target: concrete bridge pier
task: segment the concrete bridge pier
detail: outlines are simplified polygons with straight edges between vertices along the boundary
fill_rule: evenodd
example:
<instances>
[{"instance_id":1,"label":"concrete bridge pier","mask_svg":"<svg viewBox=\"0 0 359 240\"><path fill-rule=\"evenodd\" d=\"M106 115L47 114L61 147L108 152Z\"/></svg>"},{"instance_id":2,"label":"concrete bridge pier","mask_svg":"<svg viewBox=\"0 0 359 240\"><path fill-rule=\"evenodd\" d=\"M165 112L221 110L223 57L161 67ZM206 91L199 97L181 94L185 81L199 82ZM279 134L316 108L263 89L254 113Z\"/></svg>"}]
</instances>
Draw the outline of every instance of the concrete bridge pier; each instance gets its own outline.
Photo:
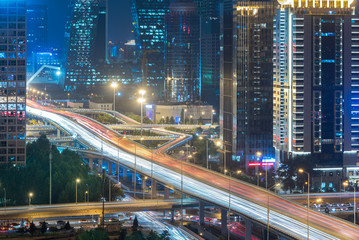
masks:
<instances>
[{"instance_id":1,"label":"concrete bridge pier","mask_svg":"<svg viewBox=\"0 0 359 240\"><path fill-rule=\"evenodd\" d=\"M120 169L119 164L115 164L116 170L116 177L118 183L120 180Z\"/></svg>"},{"instance_id":2,"label":"concrete bridge pier","mask_svg":"<svg viewBox=\"0 0 359 240\"><path fill-rule=\"evenodd\" d=\"M152 198L157 198L157 183L156 181L152 179L151 182L151 190Z\"/></svg>"},{"instance_id":3,"label":"concrete bridge pier","mask_svg":"<svg viewBox=\"0 0 359 240\"><path fill-rule=\"evenodd\" d=\"M223 236L227 236L228 232L227 223L227 210L225 209L221 209L221 233Z\"/></svg>"},{"instance_id":4,"label":"concrete bridge pier","mask_svg":"<svg viewBox=\"0 0 359 240\"><path fill-rule=\"evenodd\" d=\"M58 128L57 130L57 137L59 138L61 136L61 132Z\"/></svg>"},{"instance_id":5,"label":"concrete bridge pier","mask_svg":"<svg viewBox=\"0 0 359 240\"><path fill-rule=\"evenodd\" d=\"M109 161L108 164L108 172L109 176L112 176L113 175L112 162Z\"/></svg>"},{"instance_id":6,"label":"concrete bridge pier","mask_svg":"<svg viewBox=\"0 0 359 240\"><path fill-rule=\"evenodd\" d=\"M126 167L122 167L122 171L123 177L124 180L128 178L128 174L127 169Z\"/></svg>"},{"instance_id":7,"label":"concrete bridge pier","mask_svg":"<svg viewBox=\"0 0 359 240\"><path fill-rule=\"evenodd\" d=\"M89 166L90 170L93 170L93 158L90 157L88 161L89 162Z\"/></svg>"},{"instance_id":8,"label":"concrete bridge pier","mask_svg":"<svg viewBox=\"0 0 359 240\"><path fill-rule=\"evenodd\" d=\"M201 226L205 224L204 217L205 219L204 206L205 208L204 203L203 201L199 201L199 223Z\"/></svg>"},{"instance_id":9,"label":"concrete bridge pier","mask_svg":"<svg viewBox=\"0 0 359 240\"><path fill-rule=\"evenodd\" d=\"M101 171L102 171L103 161L102 159L98 159L98 170Z\"/></svg>"},{"instance_id":10,"label":"concrete bridge pier","mask_svg":"<svg viewBox=\"0 0 359 240\"><path fill-rule=\"evenodd\" d=\"M143 175L141 176L142 180L142 189L143 191L147 188L146 187L147 176Z\"/></svg>"},{"instance_id":11,"label":"concrete bridge pier","mask_svg":"<svg viewBox=\"0 0 359 240\"><path fill-rule=\"evenodd\" d=\"M251 239L252 235L252 230L253 224L249 219L245 219L245 239Z\"/></svg>"},{"instance_id":12,"label":"concrete bridge pier","mask_svg":"<svg viewBox=\"0 0 359 240\"><path fill-rule=\"evenodd\" d=\"M171 222L174 223L174 218L175 212L173 208L171 210Z\"/></svg>"},{"instance_id":13,"label":"concrete bridge pier","mask_svg":"<svg viewBox=\"0 0 359 240\"><path fill-rule=\"evenodd\" d=\"M170 189L169 188L165 186L164 191L164 198L165 200L169 199L170 191Z\"/></svg>"}]
</instances>

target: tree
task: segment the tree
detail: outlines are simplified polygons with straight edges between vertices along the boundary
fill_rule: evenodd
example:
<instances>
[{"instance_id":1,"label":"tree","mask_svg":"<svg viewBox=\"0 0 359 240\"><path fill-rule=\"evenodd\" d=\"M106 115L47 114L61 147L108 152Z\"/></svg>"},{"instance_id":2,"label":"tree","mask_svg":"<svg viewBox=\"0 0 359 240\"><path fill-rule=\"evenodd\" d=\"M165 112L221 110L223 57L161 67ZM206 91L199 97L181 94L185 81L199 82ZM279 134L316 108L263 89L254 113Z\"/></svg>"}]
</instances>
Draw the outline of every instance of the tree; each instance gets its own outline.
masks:
<instances>
[{"instance_id":1,"label":"tree","mask_svg":"<svg viewBox=\"0 0 359 240\"><path fill-rule=\"evenodd\" d=\"M151 230L148 236L147 235L147 240L160 240L161 239L159 235L158 235L156 231Z\"/></svg>"},{"instance_id":2,"label":"tree","mask_svg":"<svg viewBox=\"0 0 359 240\"><path fill-rule=\"evenodd\" d=\"M125 228L121 229L119 237L119 240L125 240L127 234L127 230L128 229Z\"/></svg>"},{"instance_id":3,"label":"tree","mask_svg":"<svg viewBox=\"0 0 359 240\"><path fill-rule=\"evenodd\" d=\"M41 229L40 230L43 235L47 230L47 224L45 221L41 223Z\"/></svg>"},{"instance_id":4,"label":"tree","mask_svg":"<svg viewBox=\"0 0 359 240\"><path fill-rule=\"evenodd\" d=\"M184 108L183 110L182 108L180 117L181 119L181 123L184 124L185 124L184 113Z\"/></svg>"},{"instance_id":5,"label":"tree","mask_svg":"<svg viewBox=\"0 0 359 240\"><path fill-rule=\"evenodd\" d=\"M203 124L203 120L202 115L198 120L198 124L201 125Z\"/></svg>"},{"instance_id":6,"label":"tree","mask_svg":"<svg viewBox=\"0 0 359 240\"><path fill-rule=\"evenodd\" d=\"M280 166L277 170L277 173L281 180L283 184L283 188L284 190L292 192L296 187L300 187L304 186L306 180L305 180L307 176L304 174L298 174L298 169L302 169L312 175L313 173L313 168L317 162L317 159L312 155L307 155L303 156L297 156L293 158L285 159L287 160L282 161Z\"/></svg>"},{"instance_id":7,"label":"tree","mask_svg":"<svg viewBox=\"0 0 359 240\"><path fill-rule=\"evenodd\" d=\"M165 122L164 118L161 118L159 122L159 124L165 124Z\"/></svg>"},{"instance_id":8,"label":"tree","mask_svg":"<svg viewBox=\"0 0 359 240\"><path fill-rule=\"evenodd\" d=\"M167 115L165 122L167 124L169 124L169 117Z\"/></svg>"},{"instance_id":9,"label":"tree","mask_svg":"<svg viewBox=\"0 0 359 240\"><path fill-rule=\"evenodd\" d=\"M68 220L64 227L65 230L71 230L72 229Z\"/></svg>"},{"instance_id":10,"label":"tree","mask_svg":"<svg viewBox=\"0 0 359 240\"><path fill-rule=\"evenodd\" d=\"M136 215L135 218L133 222L132 229L133 231L137 231L139 225L138 220Z\"/></svg>"},{"instance_id":11,"label":"tree","mask_svg":"<svg viewBox=\"0 0 359 240\"><path fill-rule=\"evenodd\" d=\"M79 234L77 235L76 240L108 240L109 238L108 234L101 228L96 228L98 229L93 229L89 231L83 231Z\"/></svg>"},{"instance_id":12,"label":"tree","mask_svg":"<svg viewBox=\"0 0 359 240\"><path fill-rule=\"evenodd\" d=\"M174 117L172 115L169 121L170 124L174 124L175 122Z\"/></svg>"},{"instance_id":13,"label":"tree","mask_svg":"<svg viewBox=\"0 0 359 240\"><path fill-rule=\"evenodd\" d=\"M33 221L30 223L29 232L32 236L35 232L36 230L35 223L34 225Z\"/></svg>"},{"instance_id":14,"label":"tree","mask_svg":"<svg viewBox=\"0 0 359 240\"><path fill-rule=\"evenodd\" d=\"M163 231L161 235L161 239L167 239L165 240L169 239L170 234L169 233L166 229L165 231Z\"/></svg>"}]
</instances>

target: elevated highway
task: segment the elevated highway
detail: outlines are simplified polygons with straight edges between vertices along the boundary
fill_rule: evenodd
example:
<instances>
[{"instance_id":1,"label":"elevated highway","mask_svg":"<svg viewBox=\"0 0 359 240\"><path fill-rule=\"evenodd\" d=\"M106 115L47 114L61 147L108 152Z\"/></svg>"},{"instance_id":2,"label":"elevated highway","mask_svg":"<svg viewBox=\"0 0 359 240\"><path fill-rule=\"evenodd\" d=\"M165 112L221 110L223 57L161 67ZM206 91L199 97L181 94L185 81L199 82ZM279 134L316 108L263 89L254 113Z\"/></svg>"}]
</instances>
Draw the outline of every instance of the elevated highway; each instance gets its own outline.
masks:
<instances>
[{"instance_id":1,"label":"elevated highway","mask_svg":"<svg viewBox=\"0 0 359 240\"><path fill-rule=\"evenodd\" d=\"M102 216L102 201L97 203L89 203L67 204L43 205L24 206L5 208L0 208L0 219L4 220L23 219L45 218L64 217L69 217L86 216L95 215ZM114 214L124 212L136 212L148 210L170 210L180 208L181 200L177 199L170 200L142 200L134 201L112 202L105 202L105 214ZM198 205L198 201L189 199L183 199L183 205L189 207Z\"/></svg>"},{"instance_id":2,"label":"elevated highway","mask_svg":"<svg viewBox=\"0 0 359 240\"><path fill-rule=\"evenodd\" d=\"M105 156L133 169L136 161L137 171L148 176L152 174L154 179L166 183L176 189L183 189L184 193L198 199L203 199L223 208L228 208L230 202L230 209L253 221L267 225L267 208L269 204L269 223L271 228L295 239L307 239L307 224L309 224L310 239L359 239L359 228L351 223L343 220L310 210L300 205L250 184L223 175L192 164L172 159L166 154L167 150L188 140L188 135L178 134L178 138L168 144L157 149L153 153L148 149L134 143L108 128L86 117L69 112L46 108L29 101L27 110L31 113L50 119L75 134L97 151L102 151Z\"/></svg>"}]
</instances>

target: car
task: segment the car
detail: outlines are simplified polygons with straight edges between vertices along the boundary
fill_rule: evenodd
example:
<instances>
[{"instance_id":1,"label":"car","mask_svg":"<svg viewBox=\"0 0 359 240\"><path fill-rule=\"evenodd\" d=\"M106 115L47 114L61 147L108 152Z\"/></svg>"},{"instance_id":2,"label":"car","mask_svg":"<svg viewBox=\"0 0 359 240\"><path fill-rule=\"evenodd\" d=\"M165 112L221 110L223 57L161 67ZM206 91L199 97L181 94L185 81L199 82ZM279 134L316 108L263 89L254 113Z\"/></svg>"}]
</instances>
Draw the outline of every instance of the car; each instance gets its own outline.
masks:
<instances>
[{"instance_id":1,"label":"car","mask_svg":"<svg viewBox=\"0 0 359 240\"><path fill-rule=\"evenodd\" d=\"M119 222L119 219L115 218L112 218L108 221L111 222Z\"/></svg>"}]
</instances>

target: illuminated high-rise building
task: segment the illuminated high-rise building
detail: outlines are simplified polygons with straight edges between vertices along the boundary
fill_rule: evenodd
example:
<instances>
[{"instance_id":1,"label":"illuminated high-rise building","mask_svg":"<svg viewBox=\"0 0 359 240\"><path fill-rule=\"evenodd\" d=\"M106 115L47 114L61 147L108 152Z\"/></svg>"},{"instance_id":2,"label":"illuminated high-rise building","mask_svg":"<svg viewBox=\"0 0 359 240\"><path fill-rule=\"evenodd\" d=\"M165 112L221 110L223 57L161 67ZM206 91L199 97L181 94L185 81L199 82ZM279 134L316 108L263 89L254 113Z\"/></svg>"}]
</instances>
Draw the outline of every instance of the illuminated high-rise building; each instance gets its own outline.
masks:
<instances>
[{"instance_id":1,"label":"illuminated high-rise building","mask_svg":"<svg viewBox=\"0 0 359 240\"><path fill-rule=\"evenodd\" d=\"M259 151L261 156L270 158L274 156L274 149L272 143L273 130L272 129L272 102L273 64L272 60L273 54L273 19L276 7L276 2L272 1L235 1L234 6L232 1L224 1L223 27L222 31L223 37L221 40L221 65L220 124L222 128L221 136L223 143L226 147L226 154L227 168L236 165L244 168L248 166L248 162L257 160Z\"/></svg>"},{"instance_id":2,"label":"illuminated high-rise building","mask_svg":"<svg viewBox=\"0 0 359 240\"><path fill-rule=\"evenodd\" d=\"M161 99L164 95L164 90L165 64L164 60L165 56L165 44L166 40L165 23L165 18L169 8L169 0L131 0L132 18L136 39L135 39L142 63L143 77L143 85L147 86L148 97L154 99Z\"/></svg>"},{"instance_id":3,"label":"illuminated high-rise building","mask_svg":"<svg viewBox=\"0 0 359 240\"><path fill-rule=\"evenodd\" d=\"M26 123L25 119L26 113L26 60L26 0L12 0L10 1L0 1L0 92L0 164L22 165L26 163Z\"/></svg>"},{"instance_id":4,"label":"illuminated high-rise building","mask_svg":"<svg viewBox=\"0 0 359 240\"><path fill-rule=\"evenodd\" d=\"M291 0L287 1L280 1L281 7L277 11L274 26L274 49L273 108L274 112L273 131L274 145L278 159L284 159L297 155L314 154L318 160L320 164L340 164L344 161L350 162L355 165L359 148L359 110L358 106L359 92L359 18L353 15L352 1L310 0Z\"/></svg>"},{"instance_id":5,"label":"illuminated high-rise building","mask_svg":"<svg viewBox=\"0 0 359 240\"><path fill-rule=\"evenodd\" d=\"M93 85L100 84L107 81L100 72L97 66L107 64L107 1L105 0L74 0L73 4L69 4L74 8L72 14L70 14L71 20L71 25L69 29L70 32L68 42L67 59L65 83L65 90L69 91L73 91L80 88L83 89Z\"/></svg>"},{"instance_id":6,"label":"illuminated high-rise building","mask_svg":"<svg viewBox=\"0 0 359 240\"><path fill-rule=\"evenodd\" d=\"M197 10L197 6L190 0L178 0L171 3L169 12L167 16L166 26L167 40L165 57L166 77L166 100L170 103L182 103L187 102L192 103L200 100L201 86L200 55L200 19Z\"/></svg>"}]
</instances>

